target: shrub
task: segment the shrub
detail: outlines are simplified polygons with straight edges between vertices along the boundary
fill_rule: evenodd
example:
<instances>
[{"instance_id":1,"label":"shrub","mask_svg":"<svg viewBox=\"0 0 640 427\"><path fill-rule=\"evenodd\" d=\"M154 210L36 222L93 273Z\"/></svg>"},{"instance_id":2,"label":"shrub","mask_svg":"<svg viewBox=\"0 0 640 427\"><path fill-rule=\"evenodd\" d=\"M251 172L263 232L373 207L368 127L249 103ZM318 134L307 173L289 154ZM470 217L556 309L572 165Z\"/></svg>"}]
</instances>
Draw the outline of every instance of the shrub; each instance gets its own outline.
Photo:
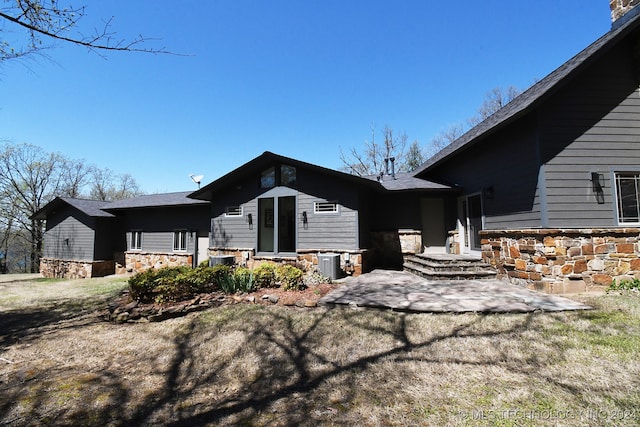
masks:
<instances>
[{"instance_id":1,"label":"shrub","mask_svg":"<svg viewBox=\"0 0 640 427\"><path fill-rule=\"evenodd\" d=\"M613 291L626 291L633 290L640 291L640 279L636 278L631 279L621 279L612 283L607 289L607 293Z\"/></svg>"},{"instance_id":2,"label":"shrub","mask_svg":"<svg viewBox=\"0 0 640 427\"><path fill-rule=\"evenodd\" d=\"M275 270L276 281L281 283L282 288L285 290L299 290L304 289L303 276L303 271L300 269L288 264L278 266Z\"/></svg>"},{"instance_id":3,"label":"shrub","mask_svg":"<svg viewBox=\"0 0 640 427\"><path fill-rule=\"evenodd\" d=\"M274 287L276 286L275 269L276 269L275 265L268 263L264 263L256 267L253 271L255 287L258 288L263 288Z\"/></svg>"},{"instance_id":4,"label":"shrub","mask_svg":"<svg viewBox=\"0 0 640 427\"><path fill-rule=\"evenodd\" d=\"M131 298L138 301L149 301L153 299L156 287L173 283L173 279L177 276L189 270L189 267L175 267L173 268L165 267L158 269L148 269L136 274L129 279L129 289Z\"/></svg>"},{"instance_id":5,"label":"shrub","mask_svg":"<svg viewBox=\"0 0 640 427\"><path fill-rule=\"evenodd\" d=\"M219 281L221 276L229 273L230 267L225 265L217 265L212 267L198 267L185 273L185 274L176 277L176 282L183 282L188 284L194 293L208 292L212 292L219 289Z\"/></svg>"},{"instance_id":6,"label":"shrub","mask_svg":"<svg viewBox=\"0 0 640 427\"><path fill-rule=\"evenodd\" d=\"M164 303L182 301L193 297L193 292L187 283L177 282L173 283L160 284L154 288L154 301L160 304Z\"/></svg>"},{"instance_id":7,"label":"shrub","mask_svg":"<svg viewBox=\"0 0 640 427\"><path fill-rule=\"evenodd\" d=\"M236 267L234 272L234 276L236 284L236 291L243 292L250 292L254 290L254 276L252 271L247 268L243 267Z\"/></svg>"},{"instance_id":8,"label":"shrub","mask_svg":"<svg viewBox=\"0 0 640 427\"><path fill-rule=\"evenodd\" d=\"M212 267L199 267L193 270L187 266L156 269L149 269L136 274L129 279L130 297L137 301L146 302L153 300L157 302L173 302L190 298L197 293L214 291L220 288L221 278L231 274L231 267L224 265L219 265Z\"/></svg>"},{"instance_id":9,"label":"shrub","mask_svg":"<svg viewBox=\"0 0 640 427\"><path fill-rule=\"evenodd\" d=\"M233 270L229 270L224 274L221 275L219 284L222 291L226 293L247 292L251 292L254 286L253 275L251 271L244 267L237 267Z\"/></svg>"}]
</instances>

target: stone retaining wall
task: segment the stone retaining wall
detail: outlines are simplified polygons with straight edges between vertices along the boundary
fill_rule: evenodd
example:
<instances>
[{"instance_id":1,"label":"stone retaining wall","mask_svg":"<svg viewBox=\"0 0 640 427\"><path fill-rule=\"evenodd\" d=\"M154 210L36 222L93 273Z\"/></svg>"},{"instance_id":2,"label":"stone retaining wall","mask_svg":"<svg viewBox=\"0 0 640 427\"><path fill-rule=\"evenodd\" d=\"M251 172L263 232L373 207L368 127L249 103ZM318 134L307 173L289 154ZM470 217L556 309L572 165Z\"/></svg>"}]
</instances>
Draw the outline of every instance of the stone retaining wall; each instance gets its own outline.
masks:
<instances>
[{"instance_id":1,"label":"stone retaining wall","mask_svg":"<svg viewBox=\"0 0 640 427\"><path fill-rule=\"evenodd\" d=\"M620 228L618 229L531 229L500 231L480 231L483 261L493 264L499 271L499 277L508 278L514 283L550 293L570 293L590 291L603 291L616 280L640 278L640 228Z\"/></svg>"},{"instance_id":2,"label":"stone retaining wall","mask_svg":"<svg viewBox=\"0 0 640 427\"><path fill-rule=\"evenodd\" d=\"M151 268L155 268L184 266L193 267L193 255L186 253L164 253L131 251L124 253L124 265L119 264L115 271L119 274L130 273L136 273Z\"/></svg>"},{"instance_id":3,"label":"stone retaining wall","mask_svg":"<svg viewBox=\"0 0 640 427\"><path fill-rule=\"evenodd\" d=\"M72 279L98 277L103 277L115 273L115 262L107 260L105 261L91 261L63 260L51 258L42 258L40 261L40 272L44 278L57 278Z\"/></svg>"}]
</instances>

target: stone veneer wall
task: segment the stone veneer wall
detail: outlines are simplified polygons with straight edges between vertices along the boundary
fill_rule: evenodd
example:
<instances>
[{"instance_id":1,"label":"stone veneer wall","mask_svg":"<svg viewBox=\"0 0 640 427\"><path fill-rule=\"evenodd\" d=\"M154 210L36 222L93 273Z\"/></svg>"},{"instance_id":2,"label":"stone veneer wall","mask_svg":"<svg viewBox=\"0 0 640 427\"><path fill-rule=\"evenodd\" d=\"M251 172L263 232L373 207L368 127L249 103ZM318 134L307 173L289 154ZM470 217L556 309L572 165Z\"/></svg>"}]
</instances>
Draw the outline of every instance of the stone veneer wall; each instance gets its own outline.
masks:
<instances>
[{"instance_id":1,"label":"stone veneer wall","mask_svg":"<svg viewBox=\"0 0 640 427\"><path fill-rule=\"evenodd\" d=\"M210 248L209 252L210 256L225 255L231 255L235 257L236 264L245 266L252 269L264 262L279 264L287 263L295 265L305 271L312 271L317 269L318 263L318 255L328 253L340 253L340 267L345 275L357 276L367 271L368 253L366 250L353 251L337 250L321 250L315 249L299 250L295 256L258 256L253 249L239 248Z\"/></svg>"},{"instance_id":2,"label":"stone veneer wall","mask_svg":"<svg viewBox=\"0 0 640 427\"><path fill-rule=\"evenodd\" d=\"M621 228L619 229L531 229L500 231L481 231L482 257L498 269L500 277L507 277L514 283L550 293L570 293L590 291L602 291L616 280L640 278L640 228Z\"/></svg>"},{"instance_id":3,"label":"stone veneer wall","mask_svg":"<svg viewBox=\"0 0 640 427\"><path fill-rule=\"evenodd\" d=\"M63 260L51 258L42 258L40 261L40 272L44 278L59 278L72 279L98 277L110 275L115 273L115 262L107 260L105 261L89 261Z\"/></svg>"},{"instance_id":4,"label":"stone veneer wall","mask_svg":"<svg viewBox=\"0 0 640 427\"><path fill-rule=\"evenodd\" d=\"M631 9L640 3L640 0L610 0L611 17L614 22L618 19L625 15Z\"/></svg>"},{"instance_id":5,"label":"stone veneer wall","mask_svg":"<svg viewBox=\"0 0 640 427\"><path fill-rule=\"evenodd\" d=\"M164 253L146 252L130 251L124 253L124 265L118 263L116 267L116 273L120 274L127 273L136 273L151 268L155 268L185 266L193 267L193 255L186 253Z\"/></svg>"}]
</instances>

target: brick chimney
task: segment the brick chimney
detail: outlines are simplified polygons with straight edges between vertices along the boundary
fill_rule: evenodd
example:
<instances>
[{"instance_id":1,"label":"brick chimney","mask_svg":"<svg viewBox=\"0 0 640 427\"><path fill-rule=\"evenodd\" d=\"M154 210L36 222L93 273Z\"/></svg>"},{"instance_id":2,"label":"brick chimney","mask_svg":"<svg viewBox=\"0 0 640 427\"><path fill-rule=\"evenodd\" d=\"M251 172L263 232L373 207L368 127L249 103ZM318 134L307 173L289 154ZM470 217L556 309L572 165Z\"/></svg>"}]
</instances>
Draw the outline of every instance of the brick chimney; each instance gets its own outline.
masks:
<instances>
[{"instance_id":1,"label":"brick chimney","mask_svg":"<svg viewBox=\"0 0 640 427\"><path fill-rule=\"evenodd\" d=\"M615 24L617 20L621 18L626 14L633 8L638 4L640 4L640 0L609 0L610 4L612 22Z\"/></svg>"}]
</instances>

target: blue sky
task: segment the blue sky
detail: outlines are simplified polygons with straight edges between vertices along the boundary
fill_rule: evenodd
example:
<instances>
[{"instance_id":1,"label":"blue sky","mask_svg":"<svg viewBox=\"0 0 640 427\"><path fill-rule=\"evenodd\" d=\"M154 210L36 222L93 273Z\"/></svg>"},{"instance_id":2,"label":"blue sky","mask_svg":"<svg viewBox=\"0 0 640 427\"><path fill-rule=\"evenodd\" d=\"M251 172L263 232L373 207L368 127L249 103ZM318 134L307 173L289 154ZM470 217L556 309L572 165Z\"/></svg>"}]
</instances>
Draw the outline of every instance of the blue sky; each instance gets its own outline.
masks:
<instances>
[{"instance_id":1,"label":"blue sky","mask_svg":"<svg viewBox=\"0 0 640 427\"><path fill-rule=\"evenodd\" d=\"M473 116L490 89L512 85L524 90L611 29L609 0L541 0L521 2L462 0L455 2L415 0L294 1L290 0L132 1L114 0L106 2L89 2L83 24L89 30L114 15L112 28L122 40L141 35L162 40L149 42L145 47L162 48L189 56L110 52L105 59L80 47L60 45L46 53L51 58L0 63L0 140L18 143L26 142L120 173L131 173L146 193L194 190L189 173L204 174L203 185L238 167L266 150L330 168L341 168L340 151L362 146L375 125L378 139L385 125L426 146L442 129Z\"/></svg>"}]
</instances>

